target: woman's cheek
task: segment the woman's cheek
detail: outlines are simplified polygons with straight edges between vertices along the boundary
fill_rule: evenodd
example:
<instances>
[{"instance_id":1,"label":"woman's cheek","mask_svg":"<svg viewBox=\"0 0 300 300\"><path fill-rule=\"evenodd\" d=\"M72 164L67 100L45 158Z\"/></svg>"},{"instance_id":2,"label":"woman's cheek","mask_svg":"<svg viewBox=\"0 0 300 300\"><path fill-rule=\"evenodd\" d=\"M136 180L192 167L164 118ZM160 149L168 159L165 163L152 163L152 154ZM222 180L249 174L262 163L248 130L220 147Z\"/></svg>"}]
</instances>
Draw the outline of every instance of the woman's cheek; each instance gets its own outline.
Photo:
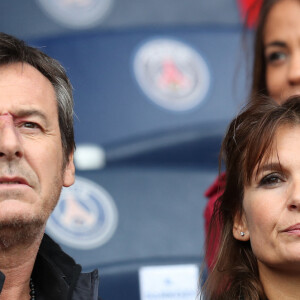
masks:
<instances>
[{"instance_id":1,"label":"woman's cheek","mask_svg":"<svg viewBox=\"0 0 300 300\"><path fill-rule=\"evenodd\" d=\"M286 86L287 79L285 75L284 68L282 67L276 66L278 67L267 67L266 78L266 82L268 93L276 102L280 103L284 95L282 95L286 92L284 87Z\"/></svg>"}]
</instances>

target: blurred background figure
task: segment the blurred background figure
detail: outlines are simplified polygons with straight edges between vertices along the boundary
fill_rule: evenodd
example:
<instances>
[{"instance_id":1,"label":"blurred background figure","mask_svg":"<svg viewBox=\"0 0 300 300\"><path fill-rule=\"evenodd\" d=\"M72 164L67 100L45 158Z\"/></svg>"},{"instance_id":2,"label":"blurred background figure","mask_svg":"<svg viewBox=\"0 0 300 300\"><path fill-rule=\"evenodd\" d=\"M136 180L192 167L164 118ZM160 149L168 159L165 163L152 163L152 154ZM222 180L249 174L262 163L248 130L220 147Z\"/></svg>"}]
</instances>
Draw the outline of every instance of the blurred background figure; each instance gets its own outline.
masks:
<instances>
[{"instance_id":1,"label":"blurred background figure","mask_svg":"<svg viewBox=\"0 0 300 300\"><path fill-rule=\"evenodd\" d=\"M43 51L62 62L74 86L75 110L76 114L75 127L77 147L75 158L77 172L76 185L63 191L60 201L47 226L47 232L72 256L87 270L99 267L101 279L100 295L104 300L123 299L137 300L160 299L192 300L196 297L199 266L203 261L204 227L203 211L207 202L204 193L218 173L218 155L223 134L230 120L239 110L249 93L250 86L246 84L245 59L240 35L243 31L243 18L255 1L239 0L218 0L214 1L186 0L149 1L131 0L2 0L0 4L2 14L0 20L1 30L25 40L33 46L43 47ZM249 24L249 38L257 12L253 9Z\"/></svg>"}]
</instances>

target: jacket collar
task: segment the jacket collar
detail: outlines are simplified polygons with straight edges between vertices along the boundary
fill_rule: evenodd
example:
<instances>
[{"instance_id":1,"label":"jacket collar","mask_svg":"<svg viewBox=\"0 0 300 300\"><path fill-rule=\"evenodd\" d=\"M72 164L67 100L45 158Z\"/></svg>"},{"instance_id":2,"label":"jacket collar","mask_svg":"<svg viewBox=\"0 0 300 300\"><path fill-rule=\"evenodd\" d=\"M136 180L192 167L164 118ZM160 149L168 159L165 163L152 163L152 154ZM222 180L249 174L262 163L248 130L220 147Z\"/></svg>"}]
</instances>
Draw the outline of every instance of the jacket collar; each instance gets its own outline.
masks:
<instances>
[{"instance_id":1,"label":"jacket collar","mask_svg":"<svg viewBox=\"0 0 300 300\"><path fill-rule=\"evenodd\" d=\"M81 266L75 263L75 262L72 258L62 251L59 245L54 242L46 233L44 236L37 256L32 275L38 299L48 300L52 299L61 300L72 299L72 294L81 271Z\"/></svg>"}]
</instances>

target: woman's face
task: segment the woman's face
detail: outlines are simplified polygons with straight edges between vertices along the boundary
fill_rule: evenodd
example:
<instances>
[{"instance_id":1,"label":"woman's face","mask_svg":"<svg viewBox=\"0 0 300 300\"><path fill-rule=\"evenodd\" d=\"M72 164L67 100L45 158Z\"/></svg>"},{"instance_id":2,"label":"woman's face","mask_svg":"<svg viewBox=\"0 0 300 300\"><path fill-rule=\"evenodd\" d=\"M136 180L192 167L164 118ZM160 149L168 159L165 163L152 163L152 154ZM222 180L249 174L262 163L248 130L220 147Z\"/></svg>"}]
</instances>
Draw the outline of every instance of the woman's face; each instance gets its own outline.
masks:
<instances>
[{"instance_id":1,"label":"woman's face","mask_svg":"<svg viewBox=\"0 0 300 300\"><path fill-rule=\"evenodd\" d=\"M273 268L281 270L294 270L299 272L300 268L300 157L299 153L300 145L300 125L290 126L285 125L278 128L277 132L274 138L274 148L270 158L262 162L261 166L257 175L255 169L250 185L244 187L243 214L241 218L235 217L233 232L235 238L242 241L250 241L253 252L257 259L260 273L266 268ZM244 235L240 234L244 231Z\"/></svg>"},{"instance_id":2,"label":"woman's face","mask_svg":"<svg viewBox=\"0 0 300 300\"><path fill-rule=\"evenodd\" d=\"M300 94L300 0L281 0L274 5L270 11L266 20L263 40L266 64L266 82L269 95L275 99L278 103L292 95Z\"/></svg>"}]
</instances>

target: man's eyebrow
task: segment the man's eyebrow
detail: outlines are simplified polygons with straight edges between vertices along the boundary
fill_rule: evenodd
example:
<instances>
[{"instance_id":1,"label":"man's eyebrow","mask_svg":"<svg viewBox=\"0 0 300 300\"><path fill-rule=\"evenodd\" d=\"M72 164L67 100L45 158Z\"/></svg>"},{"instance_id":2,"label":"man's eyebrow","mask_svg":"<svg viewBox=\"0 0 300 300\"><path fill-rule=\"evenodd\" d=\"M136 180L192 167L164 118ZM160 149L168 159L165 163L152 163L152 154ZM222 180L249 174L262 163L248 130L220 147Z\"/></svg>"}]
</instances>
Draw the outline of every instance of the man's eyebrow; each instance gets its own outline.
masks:
<instances>
[{"instance_id":1,"label":"man's eyebrow","mask_svg":"<svg viewBox=\"0 0 300 300\"><path fill-rule=\"evenodd\" d=\"M42 111L35 109L20 109L19 111L18 109L14 115L17 117L23 117L36 116L40 118L46 123L48 123L48 120L46 116Z\"/></svg>"},{"instance_id":2,"label":"man's eyebrow","mask_svg":"<svg viewBox=\"0 0 300 300\"><path fill-rule=\"evenodd\" d=\"M284 48L287 47L286 43L281 41L273 41L271 42L266 44L264 48L267 49L265 48L272 47L280 47Z\"/></svg>"}]
</instances>

